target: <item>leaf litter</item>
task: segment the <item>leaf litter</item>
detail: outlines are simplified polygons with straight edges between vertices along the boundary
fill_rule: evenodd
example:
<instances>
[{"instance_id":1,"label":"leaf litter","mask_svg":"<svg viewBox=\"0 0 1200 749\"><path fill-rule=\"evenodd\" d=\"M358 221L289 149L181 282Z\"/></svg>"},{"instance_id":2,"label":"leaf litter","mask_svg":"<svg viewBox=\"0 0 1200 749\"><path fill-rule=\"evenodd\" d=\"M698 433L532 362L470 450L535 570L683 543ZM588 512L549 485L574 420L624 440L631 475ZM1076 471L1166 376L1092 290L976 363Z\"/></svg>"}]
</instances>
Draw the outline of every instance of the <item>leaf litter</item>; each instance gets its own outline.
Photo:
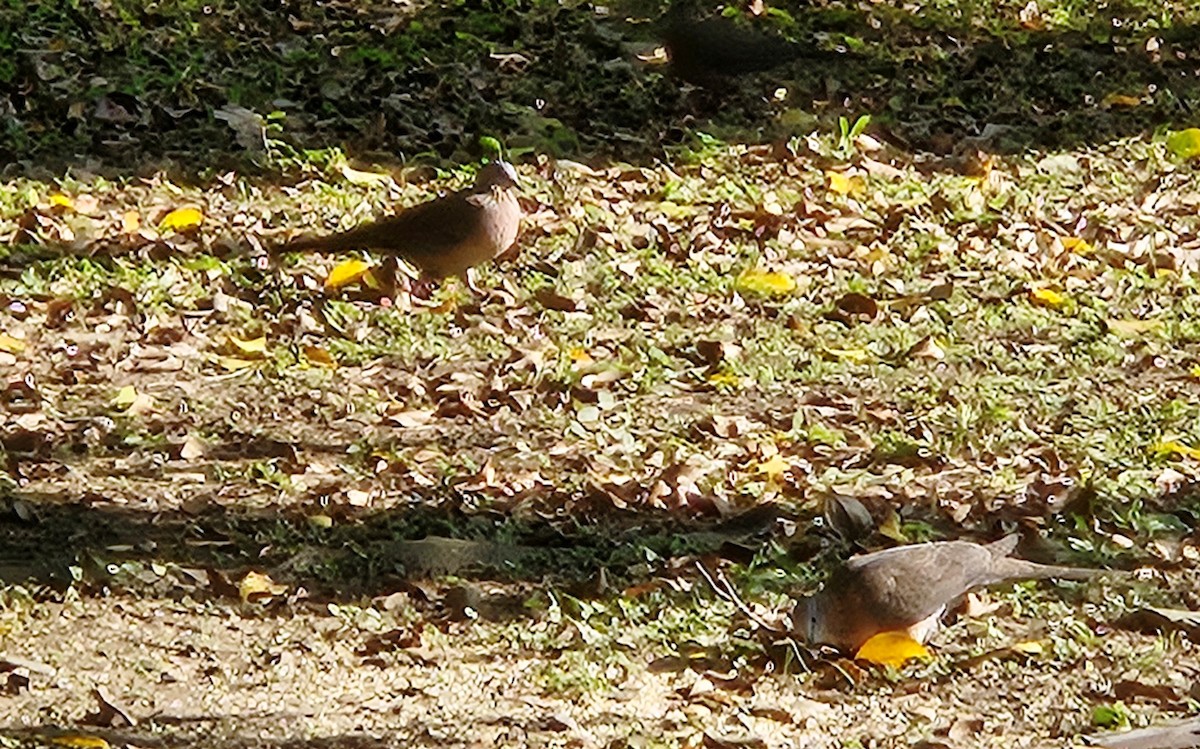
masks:
<instances>
[{"instance_id":1,"label":"leaf litter","mask_svg":"<svg viewBox=\"0 0 1200 749\"><path fill-rule=\"evenodd\" d=\"M357 285L361 260L296 258L273 265L252 258L282 235L358 221L455 185L419 167L388 176L340 164L300 166L304 179L281 187L229 170L201 186L180 186L164 173L125 182L9 183L0 234L11 247L0 284L5 525L12 548L0 561L20 579L42 579L21 556L74 528L72 548L27 556L52 563L35 606L62 616L18 615L1 642L73 671L66 686L31 680L12 700L17 713L78 722L95 706L86 684L109 682L104 703L187 736L186 718L231 738L266 726L242 710L264 705L303 716L328 707L321 734L393 725L449 741L474 724L474 738L504 743L508 728L596 743L623 739L630 724L650 725L676 745L728 745L836 735L985 742L1021 734L1062 739L1091 731L1091 707L1110 700L1145 699L1144 723L1180 707L1171 671L1195 656L1189 640L1166 641L1162 660L1141 658L1155 635L1108 628L1125 602L1112 590L1069 607L1017 589L985 629L970 617L946 636L945 657L892 675L842 659L817 659L812 676L780 676L795 649L776 650L770 615L842 548L816 516L863 548L992 530L998 521L1042 529L1094 563L1149 564L1160 612L1194 606L1197 361L1195 314L1197 199L1184 136L1017 157L941 159L884 144L847 152L827 131L763 145L719 145L661 164L579 165L546 157L522 164L529 218L519 252L480 273L482 293L460 305L422 307ZM703 592L692 563L706 554L734 577L751 614ZM96 103L98 128L125 128L147 115L144 102L111 94ZM237 707L197 703L194 688L244 679L261 680ZM786 510L754 533L699 535L770 501ZM88 641L131 655L135 619L153 680L112 666ZM222 101L227 138L256 143L267 121ZM509 626L476 615L509 596L523 614ZM1011 616L1036 619L1050 646L1032 649ZM1142 98L1119 93L1101 99L1109 111L1143 107ZM526 54L497 60L497 76L540 63ZM1088 668L1146 688L1083 684ZM644 663L676 654L682 670L657 674ZM983 715L962 722L943 712L954 701ZM497 592L444 580L447 574L499 585ZM95 616L77 601L118 600ZM49 246L72 252L26 258L19 253ZM322 94L344 101L346 86L332 80ZM6 587L3 612L24 610ZM467 689L479 702L447 706ZM828 510L818 497L851 497ZM1160 561L1139 554L1162 544Z\"/></svg>"}]
</instances>

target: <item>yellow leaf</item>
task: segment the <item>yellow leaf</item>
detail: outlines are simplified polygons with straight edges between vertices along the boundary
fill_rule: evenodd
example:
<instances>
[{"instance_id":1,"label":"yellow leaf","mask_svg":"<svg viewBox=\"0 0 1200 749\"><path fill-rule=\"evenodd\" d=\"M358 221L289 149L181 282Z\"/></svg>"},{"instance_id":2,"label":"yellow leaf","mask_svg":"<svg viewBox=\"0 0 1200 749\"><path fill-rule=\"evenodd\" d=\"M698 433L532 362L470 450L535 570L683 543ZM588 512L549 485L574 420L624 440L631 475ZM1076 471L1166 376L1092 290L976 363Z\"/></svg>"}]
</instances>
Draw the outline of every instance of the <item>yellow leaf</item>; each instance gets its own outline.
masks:
<instances>
[{"instance_id":1,"label":"yellow leaf","mask_svg":"<svg viewBox=\"0 0 1200 749\"><path fill-rule=\"evenodd\" d=\"M127 414L135 416L146 413L154 409L155 402L152 396L138 391L134 386L124 386L112 400L113 405Z\"/></svg>"},{"instance_id":2,"label":"yellow leaf","mask_svg":"<svg viewBox=\"0 0 1200 749\"><path fill-rule=\"evenodd\" d=\"M1086 240L1078 237L1071 236L1067 237L1062 237L1060 240L1065 250L1081 255L1087 255L1094 252L1094 247Z\"/></svg>"},{"instance_id":3,"label":"yellow leaf","mask_svg":"<svg viewBox=\"0 0 1200 749\"><path fill-rule=\"evenodd\" d=\"M865 184L864 180L860 176L854 175L849 175L843 172L833 171L827 171L826 174L830 191L842 195L848 195L855 194L861 191Z\"/></svg>"},{"instance_id":4,"label":"yellow leaf","mask_svg":"<svg viewBox=\"0 0 1200 749\"><path fill-rule=\"evenodd\" d=\"M126 234L133 234L137 232L140 227L141 220L139 212L130 210L123 213L121 220L121 231Z\"/></svg>"},{"instance_id":5,"label":"yellow leaf","mask_svg":"<svg viewBox=\"0 0 1200 749\"><path fill-rule=\"evenodd\" d=\"M796 282L790 275L780 272L769 272L756 269L752 269L742 273L735 281L735 289L741 293L751 293L766 296L784 295L792 292L796 287Z\"/></svg>"},{"instance_id":6,"label":"yellow leaf","mask_svg":"<svg viewBox=\"0 0 1200 749\"><path fill-rule=\"evenodd\" d=\"M736 388L741 386L741 377L731 372L720 372L710 375L706 380L711 384L718 387L723 387Z\"/></svg>"},{"instance_id":7,"label":"yellow leaf","mask_svg":"<svg viewBox=\"0 0 1200 749\"><path fill-rule=\"evenodd\" d=\"M769 481L778 482L792 467L789 462L776 453L767 460L759 464L757 467L758 472L766 474Z\"/></svg>"},{"instance_id":8,"label":"yellow leaf","mask_svg":"<svg viewBox=\"0 0 1200 749\"><path fill-rule=\"evenodd\" d=\"M1171 133L1167 138L1166 143L1168 149L1175 157L1187 160L1200 157L1200 128L1190 128L1180 131Z\"/></svg>"},{"instance_id":9,"label":"yellow leaf","mask_svg":"<svg viewBox=\"0 0 1200 749\"><path fill-rule=\"evenodd\" d=\"M1044 647L1040 641L1023 641L1011 645L1009 649L1015 652L1030 655L1041 655L1044 651Z\"/></svg>"},{"instance_id":10,"label":"yellow leaf","mask_svg":"<svg viewBox=\"0 0 1200 749\"><path fill-rule=\"evenodd\" d=\"M1151 447L1153 452L1163 457L1168 457L1172 455L1177 455L1195 460L1200 460L1200 449L1192 447L1175 440L1156 443Z\"/></svg>"},{"instance_id":11,"label":"yellow leaf","mask_svg":"<svg viewBox=\"0 0 1200 749\"><path fill-rule=\"evenodd\" d=\"M911 659L928 660L932 658L931 653L921 644L902 631L886 631L874 635L861 646L855 655L855 659L867 661L876 664L898 668Z\"/></svg>"},{"instance_id":12,"label":"yellow leaf","mask_svg":"<svg viewBox=\"0 0 1200 749\"><path fill-rule=\"evenodd\" d=\"M107 749L110 745L106 740L100 737L80 734L69 734L54 737L50 739L50 742L58 746L68 747L72 749Z\"/></svg>"},{"instance_id":13,"label":"yellow leaf","mask_svg":"<svg viewBox=\"0 0 1200 749\"><path fill-rule=\"evenodd\" d=\"M333 520L329 515L319 514L308 516L307 521L310 526L317 529L330 529L333 525Z\"/></svg>"},{"instance_id":14,"label":"yellow leaf","mask_svg":"<svg viewBox=\"0 0 1200 749\"><path fill-rule=\"evenodd\" d=\"M1112 93L1105 96L1102 102L1103 108L1112 108L1116 107L1123 108L1129 108L1138 106L1143 103L1140 97Z\"/></svg>"},{"instance_id":15,"label":"yellow leaf","mask_svg":"<svg viewBox=\"0 0 1200 749\"><path fill-rule=\"evenodd\" d=\"M230 335L229 340L231 349L242 355L252 358L262 358L266 352L266 337L260 337L253 339L243 339Z\"/></svg>"},{"instance_id":16,"label":"yellow leaf","mask_svg":"<svg viewBox=\"0 0 1200 749\"><path fill-rule=\"evenodd\" d=\"M160 224L160 228L182 232L197 229L203 220L203 213L196 207L185 207L173 210L164 217Z\"/></svg>"},{"instance_id":17,"label":"yellow leaf","mask_svg":"<svg viewBox=\"0 0 1200 749\"><path fill-rule=\"evenodd\" d=\"M575 365L585 367L594 363L594 360L584 347L573 347L568 352L568 356Z\"/></svg>"},{"instance_id":18,"label":"yellow leaf","mask_svg":"<svg viewBox=\"0 0 1200 749\"><path fill-rule=\"evenodd\" d=\"M217 359L220 366L231 371L236 371L259 366L263 362L260 360L252 360L226 356L222 356Z\"/></svg>"},{"instance_id":19,"label":"yellow leaf","mask_svg":"<svg viewBox=\"0 0 1200 749\"><path fill-rule=\"evenodd\" d=\"M1060 309L1067 303L1067 298L1058 292L1046 287L1035 287L1029 290L1029 297L1031 302L1037 305L1054 309Z\"/></svg>"},{"instance_id":20,"label":"yellow leaf","mask_svg":"<svg viewBox=\"0 0 1200 749\"><path fill-rule=\"evenodd\" d=\"M24 341L15 338L5 333L0 332L0 351L12 354L17 354L25 351L26 345Z\"/></svg>"},{"instance_id":21,"label":"yellow leaf","mask_svg":"<svg viewBox=\"0 0 1200 749\"><path fill-rule=\"evenodd\" d=\"M898 514L893 510L889 510L889 514L879 526L877 530L880 535L902 544L907 544L910 542L907 536L903 532L900 526L900 519Z\"/></svg>"},{"instance_id":22,"label":"yellow leaf","mask_svg":"<svg viewBox=\"0 0 1200 749\"><path fill-rule=\"evenodd\" d=\"M341 166L341 171L343 176L348 182L358 185L376 185L389 183L393 180L389 174L360 171L352 168L344 162Z\"/></svg>"},{"instance_id":23,"label":"yellow leaf","mask_svg":"<svg viewBox=\"0 0 1200 749\"><path fill-rule=\"evenodd\" d=\"M51 207L60 207L69 210L74 210L74 201L69 197L60 193L55 193L50 196L49 200Z\"/></svg>"},{"instance_id":24,"label":"yellow leaf","mask_svg":"<svg viewBox=\"0 0 1200 749\"><path fill-rule=\"evenodd\" d=\"M864 349L836 349L828 348L824 350L830 355L847 362L857 364L868 363L872 358L870 352Z\"/></svg>"},{"instance_id":25,"label":"yellow leaf","mask_svg":"<svg viewBox=\"0 0 1200 749\"><path fill-rule=\"evenodd\" d=\"M1147 332L1153 331L1161 326L1161 320L1152 319L1148 320L1134 319L1114 319L1105 321L1109 330L1118 335L1129 337L1137 337Z\"/></svg>"},{"instance_id":26,"label":"yellow leaf","mask_svg":"<svg viewBox=\"0 0 1200 749\"><path fill-rule=\"evenodd\" d=\"M287 586L283 584L276 584L268 575L251 570L242 580L239 584L239 594L243 602L252 602L280 595L287 591Z\"/></svg>"},{"instance_id":27,"label":"yellow leaf","mask_svg":"<svg viewBox=\"0 0 1200 749\"><path fill-rule=\"evenodd\" d=\"M1192 366L1189 372L1192 377L1196 379L1200 379L1200 364Z\"/></svg>"},{"instance_id":28,"label":"yellow leaf","mask_svg":"<svg viewBox=\"0 0 1200 749\"><path fill-rule=\"evenodd\" d=\"M310 362L328 368L335 369L339 366L331 353L324 349L314 346L304 346L303 349L305 356Z\"/></svg>"},{"instance_id":29,"label":"yellow leaf","mask_svg":"<svg viewBox=\"0 0 1200 749\"><path fill-rule=\"evenodd\" d=\"M371 268L370 263L357 259L350 259L340 263L333 268L325 279L324 284L326 289L335 290L359 281Z\"/></svg>"},{"instance_id":30,"label":"yellow leaf","mask_svg":"<svg viewBox=\"0 0 1200 749\"><path fill-rule=\"evenodd\" d=\"M119 390L117 394L112 400L112 405L122 409L128 408L136 402L139 394L135 387L131 385L127 385Z\"/></svg>"}]
</instances>

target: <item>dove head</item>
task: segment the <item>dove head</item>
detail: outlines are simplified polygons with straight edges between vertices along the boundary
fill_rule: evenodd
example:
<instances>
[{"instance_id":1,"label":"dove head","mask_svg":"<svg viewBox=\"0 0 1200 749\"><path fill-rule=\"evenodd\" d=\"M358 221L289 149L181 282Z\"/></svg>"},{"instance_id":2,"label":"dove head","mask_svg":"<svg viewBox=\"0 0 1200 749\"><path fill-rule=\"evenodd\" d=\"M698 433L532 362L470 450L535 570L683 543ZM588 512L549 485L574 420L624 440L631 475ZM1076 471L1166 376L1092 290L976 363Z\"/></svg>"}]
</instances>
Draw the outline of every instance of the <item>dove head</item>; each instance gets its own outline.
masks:
<instances>
[{"instance_id":1,"label":"dove head","mask_svg":"<svg viewBox=\"0 0 1200 749\"><path fill-rule=\"evenodd\" d=\"M818 644L824 642L827 635L825 631L825 623L821 610L819 596L815 595L798 600L793 613L793 623L797 634L808 644Z\"/></svg>"},{"instance_id":2,"label":"dove head","mask_svg":"<svg viewBox=\"0 0 1200 749\"><path fill-rule=\"evenodd\" d=\"M475 188L509 188L520 187L520 181L514 168L507 162L498 160L490 163L481 168L476 175Z\"/></svg>"}]
</instances>

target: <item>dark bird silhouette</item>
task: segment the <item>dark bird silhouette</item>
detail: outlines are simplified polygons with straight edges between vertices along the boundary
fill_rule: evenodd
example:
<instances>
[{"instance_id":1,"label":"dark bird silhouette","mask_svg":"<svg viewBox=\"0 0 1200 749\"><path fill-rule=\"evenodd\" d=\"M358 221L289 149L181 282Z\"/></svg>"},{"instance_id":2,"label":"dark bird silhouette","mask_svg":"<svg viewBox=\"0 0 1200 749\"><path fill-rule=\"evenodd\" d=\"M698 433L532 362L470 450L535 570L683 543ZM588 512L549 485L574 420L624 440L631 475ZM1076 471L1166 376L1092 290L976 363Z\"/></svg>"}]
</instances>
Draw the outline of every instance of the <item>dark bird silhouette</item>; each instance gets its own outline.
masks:
<instances>
[{"instance_id":1,"label":"dark bird silhouette","mask_svg":"<svg viewBox=\"0 0 1200 749\"><path fill-rule=\"evenodd\" d=\"M437 278L462 275L470 268L493 259L511 247L517 238L522 214L516 193L520 181L511 165L499 160L480 169L472 186L443 197L413 206L396 215L343 232L323 237L302 237L280 247L279 251L337 252L355 249L367 249L398 256L409 262L426 276Z\"/></svg>"},{"instance_id":2,"label":"dark bird silhouette","mask_svg":"<svg viewBox=\"0 0 1200 749\"><path fill-rule=\"evenodd\" d=\"M818 53L806 46L786 39L780 35L748 28L725 16L701 17L698 10L687 2L676 0L660 20L660 35L668 56L672 73L686 81L704 86L729 77L763 71L806 57L815 57Z\"/></svg>"}]
</instances>

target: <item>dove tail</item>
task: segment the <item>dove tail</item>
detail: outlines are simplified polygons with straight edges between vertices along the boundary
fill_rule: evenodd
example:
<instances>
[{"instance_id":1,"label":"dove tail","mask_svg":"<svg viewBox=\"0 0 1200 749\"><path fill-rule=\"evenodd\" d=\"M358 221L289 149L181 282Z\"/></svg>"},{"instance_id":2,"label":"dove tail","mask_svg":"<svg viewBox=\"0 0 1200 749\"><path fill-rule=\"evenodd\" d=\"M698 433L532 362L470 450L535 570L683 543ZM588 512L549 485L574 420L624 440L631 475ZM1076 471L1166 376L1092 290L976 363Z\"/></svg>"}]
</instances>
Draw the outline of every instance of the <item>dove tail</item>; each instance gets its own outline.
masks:
<instances>
[{"instance_id":1,"label":"dove tail","mask_svg":"<svg viewBox=\"0 0 1200 749\"><path fill-rule=\"evenodd\" d=\"M1050 565L1045 565L1018 559L1005 558L996 561L993 568L998 580L1037 579L1045 579L1054 578L1068 580L1088 580L1106 572L1108 570Z\"/></svg>"},{"instance_id":2,"label":"dove tail","mask_svg":"<svg viewBox=\"0 0 1200 749\"><path fill-rule=\"evenodd\" d=\"M347 231L325 236L305 236L288 242L278 248L279 252L312 252L327 253L366 248L371 244L371 237L366 230L371 228L371 224Z\"/></svg>"}]
</instances>

